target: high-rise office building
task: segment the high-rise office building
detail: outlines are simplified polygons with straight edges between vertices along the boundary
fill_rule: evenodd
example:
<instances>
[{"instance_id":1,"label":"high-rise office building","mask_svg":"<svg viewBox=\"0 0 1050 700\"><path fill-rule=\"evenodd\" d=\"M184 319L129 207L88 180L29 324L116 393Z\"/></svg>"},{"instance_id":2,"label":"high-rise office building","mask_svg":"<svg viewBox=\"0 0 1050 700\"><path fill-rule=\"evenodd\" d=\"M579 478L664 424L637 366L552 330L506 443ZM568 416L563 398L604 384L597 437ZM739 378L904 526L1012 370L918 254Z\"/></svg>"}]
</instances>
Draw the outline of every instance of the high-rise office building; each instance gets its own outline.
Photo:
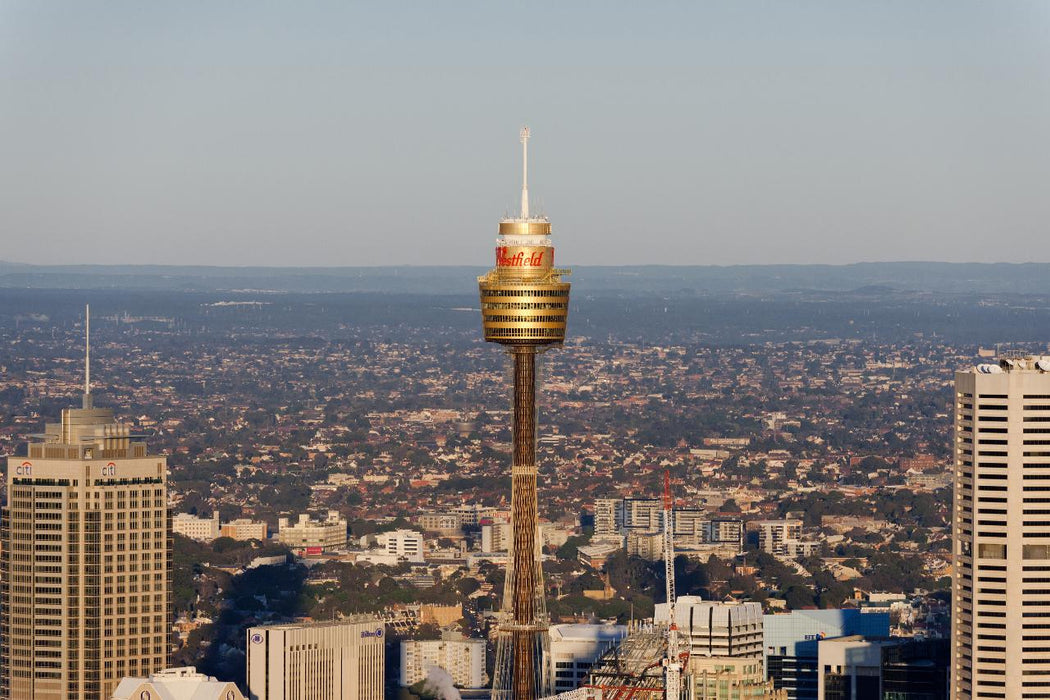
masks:
<instances>
[{"instance_id":1,"label":"high-rise office building","mask_svg":"<svg viewBox=\"0 0 1050 700\"><path fill-rule=\"evenodd\" d=\"M561 279L568 271L553 267L554 249L550 241L551 225L547 218L530 216L527 183L527 156L528 128L522 128L523 180L520 217L500 222L496 253L496 267L478 279L485 341L503 344L513 359L513 446L511 472L512 543L500 616L492 697L496 700L528 700L545 695L549 687L547 618L538 533L536 434L536 355L545 349L564 342L569 304L570 284Z\"/></svg>"},{"instance_id":2,"label":"high-rise office building","mask_svg":"<svg viewBox=\"0 0 1050 700\"><path fill-rule=\"evenodd\" d=\"M87 377L82 408L62 410L60 423L47 424L40 440L29 443L26 457L9 457L6 479L8 503L0 516L0 596L2 600L0 659L0 695L11 700L105 700L124 676L150 676L168 665L171 610L171 527L167 507L165 458L148 454L146 444L133 436L128 426L115 420L113 410L94 408Z\"/></svg>"},{"instance_id":3,"label":"high-rise office building","mask_svg":"<svg viewBox=\"0 0 1050 700\"><path fill-rule=\"evenodd\" d=\"M955 460L953 534L952 697L962 700L973 698L1050 698L1050 357L1005 357L995 364L984 364L955 374Z\"/></svg>"},{"instance_id":4,"label":"high-rise office building","mask_svg":"<svg viewBox=\"0 0 1050 700\"><path fill-rule=\"evenodd\" d=\"M769 614L763 616L763 641L766 676L779 689L784 690L789 700L818 700L818 645L821 640L839 638L851 635L860 635L866 637L885 637L889 636L890 616L885 612L863 612L858 608L844 609L796 610L789 613Z\"/></svg>"},{"instance_id":5,"label":"high-rise office building","mask_svg":"<svg viewBox=\"0 0 1050 700\"><path fill-rule=\"evenodd\" d=\"M384 624L370 617L361 616L342 621L311 623L298 623L248 628L247 633L247 682L251 700L306 700L314 698L337 700L382 700L384 693Z\"/></svg>"}]
</instances>

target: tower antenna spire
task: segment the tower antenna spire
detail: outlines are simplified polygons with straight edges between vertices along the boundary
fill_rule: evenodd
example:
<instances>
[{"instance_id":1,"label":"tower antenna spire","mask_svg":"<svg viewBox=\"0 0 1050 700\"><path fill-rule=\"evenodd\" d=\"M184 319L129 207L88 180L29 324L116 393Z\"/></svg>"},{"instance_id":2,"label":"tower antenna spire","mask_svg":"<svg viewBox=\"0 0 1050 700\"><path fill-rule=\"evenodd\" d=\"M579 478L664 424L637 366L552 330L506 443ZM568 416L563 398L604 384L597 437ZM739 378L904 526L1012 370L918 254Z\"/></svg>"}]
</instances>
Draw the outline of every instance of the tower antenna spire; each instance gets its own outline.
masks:
<instances>
[{"instance_id":1,"label":"tower antenna spire","mask_svg":"<svg viewBox=\"0 0 1050 700\"><path fill-rule=\"evenodd\" d=\"M83 408L87 409L92 407L90 372L90 305L86 303L85 308L85 370L84 387Z\"/></svg>"},{"instance_id":2,"label":"tower antenna spire","mask_svg":"<svg viewBox=\"0 0 1050 700\"><path fill-rule=\"evenodd\" d=\"M521 219L527 221L529 217L528 184L527 186L528 166L528 150L527 145L530 134L529 126L523 126L520 132L520 136L523 149L523 179L521 201Z\"/></svg>"}]
</instances>

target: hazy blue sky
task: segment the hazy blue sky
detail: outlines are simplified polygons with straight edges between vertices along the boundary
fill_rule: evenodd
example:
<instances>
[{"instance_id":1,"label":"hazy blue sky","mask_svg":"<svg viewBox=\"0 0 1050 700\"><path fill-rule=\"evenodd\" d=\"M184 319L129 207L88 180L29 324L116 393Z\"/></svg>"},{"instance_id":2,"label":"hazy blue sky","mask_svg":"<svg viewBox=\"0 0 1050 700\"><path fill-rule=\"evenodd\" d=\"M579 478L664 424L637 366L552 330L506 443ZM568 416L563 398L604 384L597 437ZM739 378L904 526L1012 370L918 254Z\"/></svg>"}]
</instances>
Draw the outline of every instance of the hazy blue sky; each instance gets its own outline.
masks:
<instances>
[{"instance_id":1,"label":"hazy blue sky","mask_svg":"<svg viewBox=\"0 0 1050 700\"><path fill-rule=\"evenodd\" d=\"M0 261L313 265L486 264L491 260L497 220L518 207L520 124L532 126L531 194L553 221L559 264L842 262L875 260L1050 261L1050 2L848 2L520 2L0 2Z\"/></svg>"}]
</instances>

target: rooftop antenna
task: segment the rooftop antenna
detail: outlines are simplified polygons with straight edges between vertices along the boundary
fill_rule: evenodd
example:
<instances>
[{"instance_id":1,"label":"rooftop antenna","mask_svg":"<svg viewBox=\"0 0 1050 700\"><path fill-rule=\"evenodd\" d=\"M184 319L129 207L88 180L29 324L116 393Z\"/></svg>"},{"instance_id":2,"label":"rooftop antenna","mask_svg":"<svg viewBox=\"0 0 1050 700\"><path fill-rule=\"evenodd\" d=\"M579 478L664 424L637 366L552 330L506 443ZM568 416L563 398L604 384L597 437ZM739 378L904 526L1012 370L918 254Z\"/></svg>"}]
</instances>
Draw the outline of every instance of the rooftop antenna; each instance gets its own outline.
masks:
<instances>
[{"instance_id":1,"label":"rooftop antenna","mask_svg":"<svg viewBox=\"0 0 1050 700\"><path fill-rule=\"evenodd\" d=\"M523 126L520 132L520 136L523 149L523 178L521 208L521 219L527 221L529 218L529 203L528 198L527 175L528 162L527 143L530 136L530 131L527 126Z\"/></svg>"},{"instance_id":2,"label":"rooftop antenna","mask_svg":"<svg viewBox=\"0 0 1050 700\"><path fill-rule=\"evenodd\" d=\"M83 408L88 409L92 408L91 386L90 379L90 305L86 303L85 308L85 372L84 385Z\"/></svg>"}]
</instances>

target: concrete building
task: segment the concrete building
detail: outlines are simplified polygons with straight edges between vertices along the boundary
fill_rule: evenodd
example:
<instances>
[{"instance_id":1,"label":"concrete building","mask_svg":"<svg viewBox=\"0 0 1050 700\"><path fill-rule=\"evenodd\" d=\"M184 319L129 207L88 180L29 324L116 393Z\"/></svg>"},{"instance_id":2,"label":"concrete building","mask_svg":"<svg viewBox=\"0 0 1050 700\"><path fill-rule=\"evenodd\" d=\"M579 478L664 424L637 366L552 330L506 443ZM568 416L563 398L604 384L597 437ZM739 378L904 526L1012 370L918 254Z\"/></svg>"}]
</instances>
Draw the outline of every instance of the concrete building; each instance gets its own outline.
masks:
<instances>
[{"instance_id":1,"label":"concrete building","mask_svg":"<svg viewBox=\"0 0 1050 700\"><path fill-rule=\"evenodd\" d=\"M426 678L432 666L447 671L458 688L480 688L485 686L488 680L485 670L486 664L486 642L482 639L474 639L446 640L405 640L401 642L400 685L410 686Z\"/></svg>"},{"instance_id":2,"label":"concrete building","mask_svg":"<svg viewBox=\"0 0 1050 700\"><path fill-rule=\"evenodd\" d=\"M650 532L629 530L626 537L626 554L636 556L649 561L658 561L663 559L663 535L659 532Z\"/></svg>"},{"instance_id":3,"label":"concrete building","mask_svg":"<svg viewBox=\"0 0 1050 700\"><path fill-rule=\"evenodd\" d=\"M733 546L739 552L743 551L745 539L745 526L743 520L731 518L717 518L702 522L702 544L720 544Z\"/></svg>"},{"instance_id":4,"label":"concrete building","mask_svg":"<svg viewBox=\"0 0 1050 700\"><path fill-rule=\"evenodd\" d=\"M623 522L623 500L618 498L596 499L594 515L594 536L609 535L619 535Z\"/></svg>"},{"instance_id":5,"label":"concrete building","mask_svg":"<svg viewBox=\"0 0 1050 700\"><path fill-rule=\"evenodd\" d=\"M663 515L663 505L661 499L651 498L624 498L622 502L623 514L623 528L629 530L633 529L640 530L653 531L662 529Z\"/></svg>"},{"instance_id":6,"label":"concrete building","mask_svg":"<svg viewBox=\"0 0 1050 700\"><path fill-rule=\"evenodd\" d=\"M113 410L94 408L87 382L82 409L63 409L59 423L47 424L41 441L29 443L27 456L8 458L6 481L8 500L0 518L0 596L2 600L0 667L0 696L14 700L83 700L109 698L124 676L147 676L168 666L171 607L171 537L167 498L165 457L147 454L146 444L133 437L129 426L115 420Z\"/></svg>"},{"instance_id":7,"label":"concrete building","mask_svg":"<svg viewBox=\"0 0 1050 700\"><path fill-rule=\"evenodd\" d=\"M607 536L601 541L592 543L588 545L582 545L578 547L577 558L580 562L594 569L600 569L604 567L607 559L617 553L624 549L624 545L623 538L611 539Z\"/></svg>"},{"instance_id":8,"label":"concrete building","mask_svg":"<svg viewBox=\"0 0 1050 700\"><path fill-rule=\"evenodd\" d=\"M481 524L482 519L494 517L494 508L484 506L477 504L455 506L452 510L452 513L457 516L462 526L476 527Z\"/></svg>"},{"instance_id":9,"label":"concrete building","mask_svg":"<svg viewBox=\"0 0 1050 700\"><path fill-rule=\"evenodd\" d=\"M1050 697L1050 561L1050 356L1008 358L955 373L955 445L952 655L952 695L959 700L989 697L1011 698Z\"/></svg>"},{"instance_id":10,"label":"concrete building","mask_svg":"<svg viewBox=\"0 0 1050 700\"><path fill-rule=\"evenodd\" d=\"M162 670L149 677L123 678L111 696L111 700L193 700L247 700L233 682L219 681L215 678L199 673L192 667L182 667Z\"/></svg>"},{"instance_id":11,"label":"concrete building","mask_svg":"<svg viewBox=\"0 0 1050 700\"><path fill-rule=\"evenodd\" d=\"M882 656L884 647L898 644L896 640L870 640L858 635L818 641L818 697L825 700L882 700Z\"/></svg>"},{"instance_id":12,"label":"concrete building","mask_svg":"<svg viewBox=\"0 0 1050 700\"><path fill-rule=\"evenodd\" d=\"M704 601L697 596L679 596L676 601L675 617L683 642L688 641L690 657L736 657L761 659L763 654L763 618L761 604L753 602L737 603L724 603ZM656 604L655 619L657 623L666 622L668 618L667 603Z\"/></svg>"},{"instance_id":13,"label":"concrete building","mask_svg":"<svg viewBox=\"0 0 1050 700\"><path fill-rule=\"evenodd\" d=\"M220 537L219 515L216 511L211 518L199 518L193 515L185 513L176 514L172 519L172 528L174 533L202 542L210 542Z\"/></svg>"},{"instance_id":14,"label":"concrete building","mask_svg":"<svg viewBox=\"0 0 1050 700\"><path fill-rule=\"evenodd\" d=\"M754 525L758 532L759 550L781 558L792 558L788 551L788 542L800 540L803 521L795 519L783 519L781 520L771 520L757 521Z\"/></svg>"},{"instance_id":15,"label":"concrete building","mask_svg":"<svg viewBox=\"0 0 1050 700\"><path fill-rule=\"evenodd\" d=\"M426 532L445 536L462 534L462 523L459 515L452 513L426 513L419 516L417 522L418 526Z\"/></svg>"},{"instance_id":16,"label":"concrete building","mask_svg":"<svg viewBox=\"0 0 1050 700\"><path fill-rule=\"evenodd\" d=\"M703 525L708 519L706 510L699 508L674 508L673 513L673 532L676 539L686 542L699 542L699 535L703 530Z\"/></svg>"},{"instance_id":17,"label":"concrete building","mask_svg":"<svg viewBox=\"0 0 1050 700\"><path fill-rule=\"evenodd\" d=\"M620 642L627 635L627 627L623 625L591 624L561 624L550 627L550 646L551 670L555 692L566 692L576 688L585 681L592 666L606 651Z\"/></svg>"},{"instance_id":18,"label":"concrete building","mask_svg":"<svg viewBox=\"0 0 1050 700\"><path fill-rule=\"evenodd\" d=\"M482 552L508 552L512 537L512 530L510 522L494 522L481 525L481 546Z\"/></svg>"},{"instance_id":19,"label":"concrete building","mask_svg":"<svg viewBox=\"0 0 1050 700\"><path fill-rule=\"evenodd\" d=\"M266 541L268 534L267 523L242 518L231 521L221 525L220 530L220 536L242 541L253 540Z\"/></svg>"},{"instance_id":20,"label":"concrete building","mask_svg":"<svg viewBox=\"0 0 1050 700\"><path fill-rule=\"evenodd\" d=\"M694 700L786 700L786 693L773 687L772 682L765 680L761 659L745 657L691 657L687 665L683 684L687 691L687 697Z\"/></svg>"},{"instance_id":21,"label":"concrete building","mask_svg":"<svg viewBox=\"0 0 1050 700\"><path fill-rule=\"evenodd\" d=\"M421 533L406 529L399 529L393 531L376 534L376 538L379 545L387 554L395 557L397 561L405 561L413 563L424 563L424 538Z\"/></svg>"},{"instance_id":22,"label":"concrete building","mask_svg":"<svg viewBox=\"0 0 1050 700\"><path fill-rule=\"evenodd\" d=\"M251 700L304 700L312 698L326 698L332 700L382 700L384 692L384 624L363 616L345 621L280 625L248 628L247 633L247 683Z\"/></svg>"},{"instance_id":23,"label":"concrete building","mask_svg":"<svg viewBox=\"0 0 1050 700\"><path fill-rule=\"evenodd\" d=\"M325 550L345 547L347 540L347 521L339 516L338 512L333 510L328 512L326 519L321 521L313 520L306 514L299 515L297 522L291 524L288 518L279 518L278 539L281 543L293 548L300 549L318 548Z\"/></svg>"},{"instance_id":24,"label":"concrete building","mask_svg":"<svg viewBox=\"0 0 1050 700\"><path fill-rule=\"evenodd\" d=\"M789 700L818 700L818 644L820 640L859 635L878 638L889 636L890 618L889 613L865 613L857 609L831 609L827 610L798 610L787 613L763 615L763 642L766 676L776 688L784 690Z\"/></svg>"}]
</instances>

